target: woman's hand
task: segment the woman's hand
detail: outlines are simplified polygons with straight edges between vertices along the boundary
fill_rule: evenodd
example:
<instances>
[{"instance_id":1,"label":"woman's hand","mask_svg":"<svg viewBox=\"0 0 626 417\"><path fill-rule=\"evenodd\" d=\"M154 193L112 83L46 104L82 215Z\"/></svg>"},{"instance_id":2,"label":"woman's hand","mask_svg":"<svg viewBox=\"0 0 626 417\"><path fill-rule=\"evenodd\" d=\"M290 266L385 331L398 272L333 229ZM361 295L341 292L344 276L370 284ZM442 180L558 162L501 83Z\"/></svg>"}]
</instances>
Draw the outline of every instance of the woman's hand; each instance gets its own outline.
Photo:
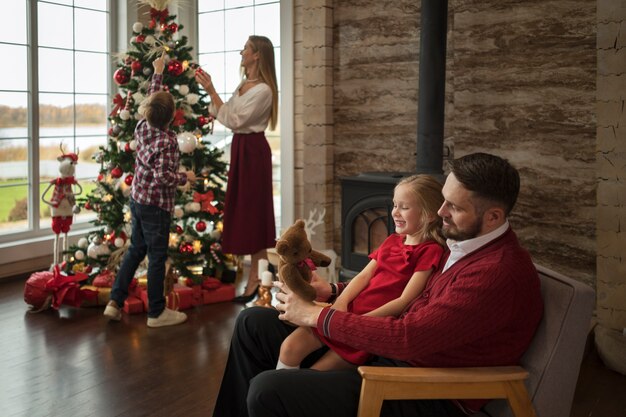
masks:
<instances>
[{"instance_id":1,"label":"woman's hand","mask_svg":"<svg viewBox=\"0 0 626 417\"><path fill-rule=\"evenodd\" d=\"M295 294L283 283L279 281L275 281L273 285L281 290L276 295L276 299L280 302L276 305L276 309L280 312L279 319L288 321L293 324L300 326L317 327L317 320L320 313L323 308L311 302L304 300Z\"/></svg>"},{"instance_id":2,"label":"woman's hand","mask_svg":"<svg viewBox=\"0 0 626 417\"><path fill-rule=\"evenodd\" d=\"M195 73L195 78L198 83L201 84L205 91L209 94L213 94L215 91L214 86L213 88L212 80L211 76L200 68L198 68Z\"/></svg>"}]
</instances>

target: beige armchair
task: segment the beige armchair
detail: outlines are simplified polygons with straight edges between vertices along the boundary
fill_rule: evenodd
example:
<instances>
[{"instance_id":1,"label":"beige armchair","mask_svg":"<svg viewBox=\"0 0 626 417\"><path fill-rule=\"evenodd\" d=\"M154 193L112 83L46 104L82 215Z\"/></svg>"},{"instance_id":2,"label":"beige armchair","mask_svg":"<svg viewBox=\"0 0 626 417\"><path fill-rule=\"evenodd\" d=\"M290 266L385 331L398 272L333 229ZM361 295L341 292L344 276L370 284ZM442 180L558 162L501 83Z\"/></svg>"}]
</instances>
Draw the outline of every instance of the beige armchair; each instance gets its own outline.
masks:
<instances>
[{"instance_id":1,"label":"beige armchair","mask_svg":"<svg viewBox=\"0 0 626 417\"><path fill-rule=\"evenodd\" d=\"M569 417L573 397L595 302L594 291L588 286L536 264L539 273L544 304L544 316L529 348L522 359L521 366L478 368L425 368L359 367L363 379L358 417L379 417L383 400L418 399L465 399L475 398L496 399L485 406L486 413L478 412L474 417L507 417L513 415L517 417Z\"/></svg>"}]
</instances>

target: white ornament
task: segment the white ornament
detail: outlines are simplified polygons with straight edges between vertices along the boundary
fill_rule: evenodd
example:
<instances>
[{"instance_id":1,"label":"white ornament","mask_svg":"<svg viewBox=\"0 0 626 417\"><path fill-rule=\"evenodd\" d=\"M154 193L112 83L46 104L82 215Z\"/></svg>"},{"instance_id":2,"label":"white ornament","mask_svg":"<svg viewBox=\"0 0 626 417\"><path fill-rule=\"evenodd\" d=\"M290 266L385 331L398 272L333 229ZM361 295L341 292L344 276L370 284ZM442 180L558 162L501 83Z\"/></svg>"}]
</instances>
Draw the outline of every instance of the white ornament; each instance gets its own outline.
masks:
<instances>
[{"instance_id":1,"label":"white ornament","mask_svg":"<svg viewBox=\"0 0 626 417\"><path fill-rule=\"evenodd\" d=\"M196 148L197 144L197 139L193 133L189 132L181 132L177 137L179 148L182 153L189 153L193 152Z\"/></svg>"},{"instance_id":2,"label":"white ornament","mask_svg":"<svg viewBox=\"0 0 626 417\"><path fill-rule=\"evenodd\" d=\"M151 35L149 35L145 38L144 42L148 44L149 45L154 45L156 41L155 37Z\"/></svg>"},{"instance_id":3,"label":"white ornament","mask_svg":"<svg viewBox=\"0 0 626 417\"><path fill-rule=\"evenodd\" d=\"M186 100L190 105L194 105L198 103L199 99L199 95L198 95L194 93L191 93L186 96Z\"/></svg>"},{"instance_id":4,"label":"white ornament","mask_svg":"<svg viewBox=\"0 0 626 417\"><path fill-rule=\"evenodd\" d=\"M114 242L114 245L118 248L124 247L123 246L125 242L124 239L120 237L117 237Z\"/></svg>"},{"instance_id":5,"label":"white ornament","mask_svg":"<svg viewBox=\"0 0 626 417\"><path fill-rule=\"evenodd\" d=\"M91 258L96 259L98 258L98 256L106 255L110 254L110 250L107 244L96 244L92 242L87 249L87 256Z\"/></svg>"},{"instance_id":6,"label":"white ornament","mask_svg":"<svg viewBox=\"0 0 626 417\"><path fill-rule=\"evenodd\" d=\"M184 214L183 208L180 206L176 206L174 212L175 217L180 218L182 218Z\"/></svg>"},{"instance_id":7,"label":"white ornament","mask_svg":"<svg viewBox=\"0 0 626 417\"><path fill-rule=\"evenodd\" d=\"M186 85L180 85L178 88L179 93L184 96L186 96L188 93L189 95L189 87Z\"/></svg>"},{"instance_id":8,"label":"white ornament","mask_svg":"<svg viewBox=\"0 0 626 417\"><path fill-rule=\"evenodd\" d=\"M74 255L75 259L79 261L81 261L85 259L85 253L81 250L77 250Z\"/></svg>"},{"instance_id":9,"label":"white ornament","mask_svg":"<svg viewBox=\"0 0 626 417\"><path fill-rule=\"evenodd\" d=\"M128 120L130 117L130 113L128 110L124 109L120 111L119 116L122 120Z\"/></svg>"},{"instance_id":10,"label":"white ornament","mask_svg":"<svg viewBox=\"0 0 626 417\"><path fill-rule=\"evenodd\" d=\"M216 240L219 240L221 236L221 232L217 229L216 229L210 232L211 239L212 238Z\"/></svg>"},{"instance_id":11,"label":"white ornament","mask_svg":"<svg viewBox=\"0 0 626 417\"><path fill-rule=\"evenodd\" d=\"M196 213L200 211L201 207L200 203L196 202L190 202L186 204L185 204L184 208L185 212L190 213Z\"/></svg>"},{"instance_id":12,"label":"white ornament","mask_svg":"<svg viewBox=\"0 0 626 417\"><path fill-rule=\"evenodd\" d=\"M141 32L143 29L143 24L140 22L135 22L133 25L133 32L137 33L141 33Z\"/></svg>"},{"instance_id":13,"label":"white ornament","mask_svg":"<svg viewBox=\"0 0 626 417\"><path fill-rule=\"evenodd\" d=\"M129 146L132 151L136 151L137 147L137 143L134 139L129 142Z\"/></svg>"},{"instance_id":14,"label":"white ornament","mask_svg":"<svg viewBox=\"0 0 626 417\"><path fill-rule=\"evenodd\" d=\"M77 246L82 249L86 249L88 247L89 243L88 239L84 237L83 237L79 239L77 243Z\"/></svg>"}]
</instances>

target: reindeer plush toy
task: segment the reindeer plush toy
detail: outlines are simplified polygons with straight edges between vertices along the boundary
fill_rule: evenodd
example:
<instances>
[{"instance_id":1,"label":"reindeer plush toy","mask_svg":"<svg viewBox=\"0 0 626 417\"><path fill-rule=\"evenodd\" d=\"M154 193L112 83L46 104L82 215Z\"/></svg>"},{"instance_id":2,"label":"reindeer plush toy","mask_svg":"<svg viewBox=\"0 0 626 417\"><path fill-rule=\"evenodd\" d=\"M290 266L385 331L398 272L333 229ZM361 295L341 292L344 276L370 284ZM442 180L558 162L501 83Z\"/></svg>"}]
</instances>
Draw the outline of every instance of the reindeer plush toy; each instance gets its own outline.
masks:
<instances>
[{"instance_id":1,"label":"reindeer plush toy","mask_svg":"<svg viewBox=\"0 0 626 417\"><path fill-rule=\"evenodd\" d=\"M75 196L82 194L82 188L76 181L74 177L75 171L75 166L78 160L78 154L72 153L66 154L61 144L61 154L57 159L60 163L59 167L60 177L52 180L42 195L42 201L50 206L52 221L52 229L55 234L54 249L54 265L58 265L60 251L59 250L59 234L64 232L64 241L63 250L67 250L68 246L67 235L70 229L74 214L79 212L79 208L76 205ZM50 200L46 200L46 195L53 186L53 195ZM77 186L77 191L75 194L73 186Z\"/></svg>"}]
</instances>

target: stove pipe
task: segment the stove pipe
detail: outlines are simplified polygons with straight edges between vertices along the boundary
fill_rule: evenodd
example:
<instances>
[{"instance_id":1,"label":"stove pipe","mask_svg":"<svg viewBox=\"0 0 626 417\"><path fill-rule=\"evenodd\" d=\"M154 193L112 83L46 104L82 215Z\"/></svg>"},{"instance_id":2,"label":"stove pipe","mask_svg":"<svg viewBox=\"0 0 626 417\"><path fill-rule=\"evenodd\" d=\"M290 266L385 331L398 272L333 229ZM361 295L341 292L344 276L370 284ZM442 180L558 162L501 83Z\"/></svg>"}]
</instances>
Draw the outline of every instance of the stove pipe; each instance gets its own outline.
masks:
<instances>
[{"instance_id":1,"label":"stove pipe","mask_svg":"<svg viewBox=\"0 0 626 417\"><path fill-rule=\"evenodd\" d=\"M448 0L421 0L421 24L420 47L418 115L417 149L416 158L416 173L427 174L443 178L443 142L445 97L447 20L448 6Z\"/></svg>"}]
</instances>

